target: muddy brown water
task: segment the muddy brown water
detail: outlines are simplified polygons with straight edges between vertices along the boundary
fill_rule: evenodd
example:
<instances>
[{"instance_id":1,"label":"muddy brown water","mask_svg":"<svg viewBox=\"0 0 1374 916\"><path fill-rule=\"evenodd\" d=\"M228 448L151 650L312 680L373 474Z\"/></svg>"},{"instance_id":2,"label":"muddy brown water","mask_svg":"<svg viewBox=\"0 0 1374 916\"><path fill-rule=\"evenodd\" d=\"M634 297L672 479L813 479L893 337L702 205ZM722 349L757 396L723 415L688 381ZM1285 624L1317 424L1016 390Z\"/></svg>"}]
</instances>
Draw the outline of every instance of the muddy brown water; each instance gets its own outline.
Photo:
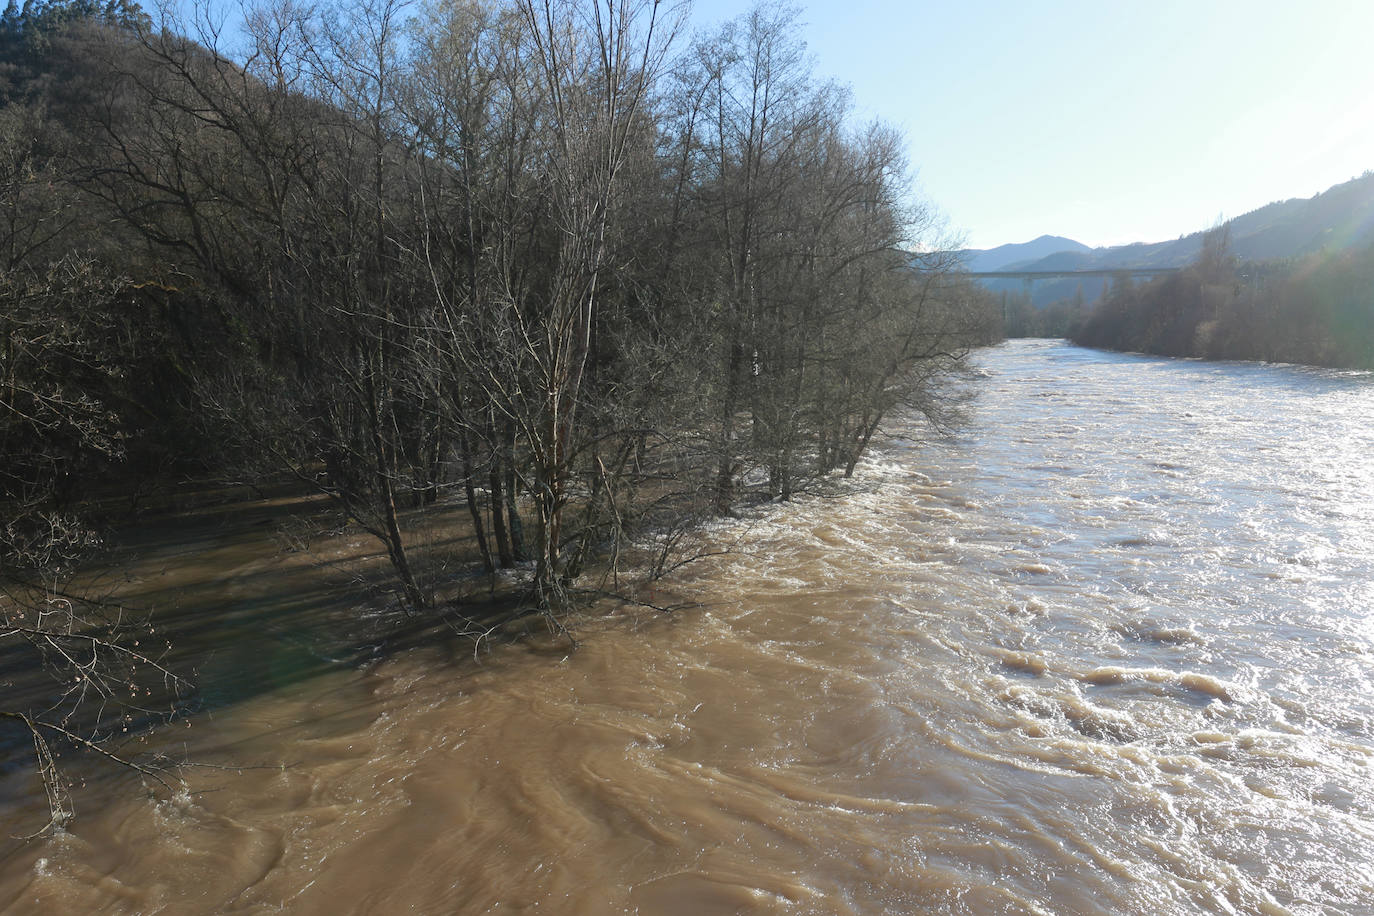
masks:
<instances>
[{"instance_id":1,"label":"muddy brown water","mask_svg":"<svg viewBox=\"0 0 1374 916\"><path fill-rule=\"evenodd\" d=\"M269 537L191 540L163 558L170 592L195 585L168 613L200 613L203 631L256 647L216 670L268 681L155 741L200 761L261 769L189 771L187 793L151 797L129 776L91 776L71 830L38 842L8 845L0 865L0 903L13 913L987 913L1374 913L1374 424L1374 378L1367 374L1104 354L1047 342L1015 342L977 355L983 391L970 428L950 445L899 437L882 445L851 486L713 528L707 536L736 550L698 563L664 588L706 604L673 616L613 607L581 623L576 653L541 639L473 654L470 642L426 645L375 661L325 657L330 640L292 622L292 601L260 590L283 572ZM347 587L307 592L301 620L347 622ZM39 809L8 791L5 824L31 823Z\"/></svg>"}]
</instances>

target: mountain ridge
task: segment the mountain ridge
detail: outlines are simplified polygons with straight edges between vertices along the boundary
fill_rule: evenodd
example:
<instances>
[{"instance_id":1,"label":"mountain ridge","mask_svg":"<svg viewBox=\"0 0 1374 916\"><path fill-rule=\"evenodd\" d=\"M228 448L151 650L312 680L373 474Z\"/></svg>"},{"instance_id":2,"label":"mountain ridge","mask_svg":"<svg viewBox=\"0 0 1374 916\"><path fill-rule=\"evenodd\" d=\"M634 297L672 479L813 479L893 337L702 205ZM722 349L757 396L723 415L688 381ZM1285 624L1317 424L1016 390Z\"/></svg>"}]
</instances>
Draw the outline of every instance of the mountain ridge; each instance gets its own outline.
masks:
<instances>
[{"instance_id":1,"label":"mountain ridge","mask_svg":"<svg viewBox=\"0 0 1374 916\"><path fill-rule=\"evenodd\" d=\"M1294 257L1325 251L1337 252L1374 238L1374 169L1358 177L1336 185L1309 198L1295 198L1269 203L1225 222L1231 232L1230 251L1243 262ZM1182 267L1196 259L1208 228L1168 241L1093 248L1065 237L1045 235L1027 243L1005 245L990 249L966 249L959 252L966 270L980 273L1042 271L1109 270L1149 267ZM1105 280L1067 278L1037 283L1031 293L1036 306L1072 296L1080 285L1087 299L1097 298ZM982 282L996 291L1024 289L1022 280L1008 277L1007 281L989 277ZM1042 251L1048 241L1065 241L1056 251Z\"/></svg>"},{"instance_id":2,"label":"mountain ridge","mask_svg":"<svg viewBox=\"0 0 1374 916\"><path fill-rule=\"evenodd\" d=\"M1007 269L1014 264L1032 261L1064 251L1078 251L1087 252L1093 250L1087 245L1065 237L1046 234L1026 243L1009 243L989 249L965 249L958 252L967 270L974 272L991 272Z\"/></svg>"}]
</instances>

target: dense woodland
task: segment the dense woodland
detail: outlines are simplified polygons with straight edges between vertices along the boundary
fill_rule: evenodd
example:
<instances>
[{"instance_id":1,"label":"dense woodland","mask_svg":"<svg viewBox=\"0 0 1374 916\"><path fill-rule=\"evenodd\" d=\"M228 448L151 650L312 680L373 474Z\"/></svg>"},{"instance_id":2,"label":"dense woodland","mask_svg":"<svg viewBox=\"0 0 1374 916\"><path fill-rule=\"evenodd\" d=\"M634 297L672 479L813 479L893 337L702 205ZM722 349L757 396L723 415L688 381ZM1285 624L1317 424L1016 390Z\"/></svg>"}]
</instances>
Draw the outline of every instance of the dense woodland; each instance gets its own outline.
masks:
<instances>
[{"instance_id":1,"label":"dense woodland","mask_svg":"<svg viewBox=\"0 0 1374 916\"><path fill-rule=\"evenodd\" d=\"M1005 291L996 294L1002 317L1002 331L1007 338L1068 338L1081 324L1091 307L1086 301L1080 284L1072 298L1055 301L1040 308L1033 303L1031 295L1025 292L1013 293Z\"/></svg>"},{"instance_id":2,"label":"dense woodland","mask_svg":"<svg viewBox=\"0 0 1374 916\"><path fill-rule=\"evenodd\" d=\"M1272 361L1345 368L1374 369L1374 246L1363 245L1333 253L1323 252L1293 259L1241 262L1229 253L1227 226L1209 232L1199 257L1183 271L1143 284L1133 284L1127 276L1119 279L1070 336L1081 345L1175 356Z\"/></svg>"},{"instance_id":3,"label":"dense woodland","mask_svg":"<svg viewBox=\"0 0 1374 916\"><path fill-rule=\"evenodd\" d=\"M814 76L789 8L763 5L705 36L682 35L682 11L647 0L437 0L420 6L380 0L315 7L273 1L247 9L243 29L223 27L210 9L155 19L126 0L12 0L0 26L0 374L0 652L11 669L32 655L49 661L60 698L45 714L0 703L6 717L31 733L40 765L51 767L50 741L100 743L108 732L78 711L145 719L159 708L130 698L183 690L119 610L66 588L72 572L135 504L126 494L165 489L191 474L250 482L287 479L324 495L388 557L395 599L416 614L453 605L447 579L417 564L409 533L426 511L462 511L476 547L441 564L447 577L509 569L524 601L557 626L584 591L602 590L630 545L651 545L641 573L661 572L682 532L747 500L784 499L831 473L850 473L888 414L916 409L940 427L954 404L944 383L995 326L995 304L951 270L932 213L913 201L900 138L884 125L856 123L846 90Z\"/></svg>"}]
</instances>

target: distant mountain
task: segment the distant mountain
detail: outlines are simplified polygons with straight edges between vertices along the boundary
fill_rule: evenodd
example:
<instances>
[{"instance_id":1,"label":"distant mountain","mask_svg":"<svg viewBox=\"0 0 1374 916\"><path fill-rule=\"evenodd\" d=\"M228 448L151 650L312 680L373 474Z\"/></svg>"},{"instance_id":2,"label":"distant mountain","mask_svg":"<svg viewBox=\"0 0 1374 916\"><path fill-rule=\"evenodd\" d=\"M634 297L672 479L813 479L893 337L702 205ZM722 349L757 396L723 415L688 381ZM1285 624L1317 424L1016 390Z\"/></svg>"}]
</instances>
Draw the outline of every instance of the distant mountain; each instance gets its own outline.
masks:
<instances>
[{"instance_id":1,"label":"distant mountain","mask_svg":"<svg viewBox=\"0 0 1374 916\"><path fill-rule=\"evenodd\" d=\"M1244 261L1294 257L1325 250L1334 253L1366 241L1374 241L1374 170L1307 199L1298 198L1272 203L1230 220L1231 252ZM962 252L967 269L974 272L1007 271L1107 270L1141 267L1180 267L1192 261L1200 251L1204 229L1175 240L1150 244L1142 243L1092 249L1071 240L1046 235L1026 244ZM1098 278L1070 278L1035 283L1032 288L1033 302L1039 306L1071 296L1081 288L1087 302L1097 298L1106 282ZM1020 291L1026 288L1021 280L984 280L992 290ZM1019 257L1002 256L1019 251Z\"/></svg>"},{"instance_id":2,"label":"distant mountain","mask_svg":"<svg viewBox=\"0 0 1374 916\"><path fill-rule=\"evenodd\" d=\"M960 252L966 269L972 272L988 272L1001 270L1012 264L1040 259L1063 251L1082 252L1091 252L1092 248L1073 240L1057 236L1043 235L1033 241L1016 244L1007 244L990 249L966 249Z\"/></svg>"}]
</instances>

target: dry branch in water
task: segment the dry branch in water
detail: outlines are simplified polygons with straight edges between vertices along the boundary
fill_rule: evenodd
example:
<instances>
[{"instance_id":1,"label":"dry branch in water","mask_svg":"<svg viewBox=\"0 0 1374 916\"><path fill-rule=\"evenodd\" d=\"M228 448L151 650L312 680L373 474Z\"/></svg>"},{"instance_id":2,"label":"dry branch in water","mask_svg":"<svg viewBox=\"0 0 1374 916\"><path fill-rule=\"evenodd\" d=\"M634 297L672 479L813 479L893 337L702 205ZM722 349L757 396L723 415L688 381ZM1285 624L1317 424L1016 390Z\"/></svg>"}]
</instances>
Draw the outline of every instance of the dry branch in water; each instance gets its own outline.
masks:
<instances>
[{"instance_id":1,"label":"dry branch in water","mask_svg":"<svg viewBox=\"0 0 1374 916\"><path fill-rule=\"evenodd\" d=\"M169 792L173 790L174 768L164 761L146 762L122 749L129 738L155 725L168 723L182 715L192 685L164 664L169 645L160 641L150 620L133 615L121 605L75 596L52 585L37 588L9 581L0 593L0 650L24 653L18 667L24 689L11 693L11 708L0 709L0 717L23 726L32 740L35 766L48 799L49 821L36 835L63 826L74 814L68 783L57 762L64 749L83 751L141 774ZM15 699L27 708L13 708Z\"/></svg>"}]
</instances>

